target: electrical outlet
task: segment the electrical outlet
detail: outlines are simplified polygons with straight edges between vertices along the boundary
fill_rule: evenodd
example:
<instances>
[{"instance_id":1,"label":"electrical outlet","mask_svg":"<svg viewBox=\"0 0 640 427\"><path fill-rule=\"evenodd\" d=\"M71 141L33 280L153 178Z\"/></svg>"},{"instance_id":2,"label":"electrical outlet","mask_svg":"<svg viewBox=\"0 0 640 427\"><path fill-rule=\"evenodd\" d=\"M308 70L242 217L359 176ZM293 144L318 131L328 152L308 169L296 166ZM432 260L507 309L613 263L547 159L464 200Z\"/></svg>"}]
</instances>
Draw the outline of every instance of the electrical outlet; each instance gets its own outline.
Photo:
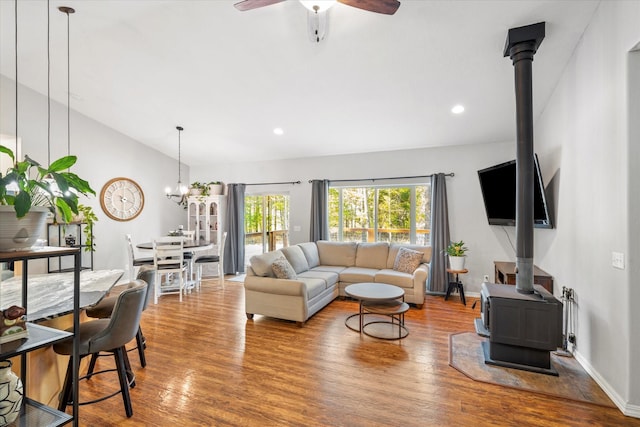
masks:
<instances>
[{"instance_id":1,"label":"electrical outlet","mask_svg":"<svg viewBox=\"0 0 640 427\"><path fill-rule=\"evenodd\" d=\"M615 268L623 270L625 269L624 254L625 253L616 252L612 252L612 266Z\"/></svg>"}]
</instances>

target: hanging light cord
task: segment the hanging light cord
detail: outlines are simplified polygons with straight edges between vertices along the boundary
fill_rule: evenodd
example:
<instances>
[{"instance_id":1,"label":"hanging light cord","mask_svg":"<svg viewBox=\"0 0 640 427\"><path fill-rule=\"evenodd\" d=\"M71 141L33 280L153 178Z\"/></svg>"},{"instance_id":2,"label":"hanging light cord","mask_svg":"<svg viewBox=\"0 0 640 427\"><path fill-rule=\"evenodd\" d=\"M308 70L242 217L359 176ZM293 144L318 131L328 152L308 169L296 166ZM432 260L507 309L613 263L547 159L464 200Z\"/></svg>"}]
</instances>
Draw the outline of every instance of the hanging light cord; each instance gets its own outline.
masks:
<instances>
[{"instance_id":1,"label":"hanging light cord","mask_svg":"<svg viewBox=\"0 0 640 427\"><path fill-rule=\"evenodd\" d=\"M49 166L51 163L51 146L50 142L51 134L51 107L50 84L50 19L50 0L47 0L47 97L48 101L47 112L47 161Z\"/></svg>"},{"instance_id":2,"label":"hanging light cord","mask_svg":"<svg viewBox=\"0 0 640 427\"><path fill-rule=\"evenodd\" d=\"M14 16L15 24L15 143L14 162L17 163L18 161L18 96L18 11L17 0L15 0Z\"/></svg>"},{"instance_id":3,"label":"hanging light cord","mask_svg":"<svg viewBox=\"0 0 640 427\"><path fill-rule=\"evenodd\" d=\"M70 23L69 16L70 12L61 9L67 16L67 111L68 115L67 116L67 155L70 155L70 29Z\"/></svg>"},{"instance_id":4,"label":"hanging light cord","mask_svg":"<svg viewBox=\"0 0 640 427\"><path fill-rule=\"evenodd\" d=\"M178 179L178 193L182 192L181 191L181 140L181 131L184 129L180 126L176 127L179 133L179 143L178 164L178 170L179 174Z\"/></svg>"}]
</instances>

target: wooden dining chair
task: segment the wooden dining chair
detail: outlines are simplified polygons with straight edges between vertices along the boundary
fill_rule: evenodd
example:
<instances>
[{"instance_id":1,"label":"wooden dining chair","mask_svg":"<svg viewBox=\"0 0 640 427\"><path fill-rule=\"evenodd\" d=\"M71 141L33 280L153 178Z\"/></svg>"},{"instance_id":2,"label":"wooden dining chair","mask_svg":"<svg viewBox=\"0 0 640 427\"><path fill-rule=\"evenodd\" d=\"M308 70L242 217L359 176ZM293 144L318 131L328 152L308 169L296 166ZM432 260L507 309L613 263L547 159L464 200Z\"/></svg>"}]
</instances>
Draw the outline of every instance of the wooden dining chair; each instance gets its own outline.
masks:
<instances>
[{"instance_id":1,"label":"wooden dining chair","mask_svg":"<svg viewBox=\"0 0 640 427\"><path fill-rule=\"evenodd\" d=\"M184 230L183 229L182 234L186 241L191 242L193 242L195 238L195 230Z\"/></svg>"},{"instance_id":2,"label":"wooden dining chair","mask_svg":"<svg viewBox=\"0 0 640 427\"><path fill-rule=\"evenodd\" d=\"M206 255L200 256L196 258L195 263L197 266L197 272L196 285L199 291L201 285L203 264L210 263L217 263L219 283L222 288L224 288L224 248L227 236L227 232L223 232L220 244L217 248L219 253L216 255Z\"/></svg>"},{"instance_id":3,"label":"wooden dining chair","mask_svg":"<svg viewBox=\"0 0 640 427\"><path fill-rule=\"evenodd\" d=\"M154 265L154 258L152 257L135 258L132 242L131 234L125 234L125 238L127 245L128 259L129 281L132 282L135 276L135 267L139 267L145 265Z\"/></svg>"},{"instance_id":4,"label":"wooden dining chair","mask_svg":"<svg viewBox=\"0 0 640 427\"><path fill-rule=\"evenodd\" d=\"M155 275L155 281L154 304L157 304L159 296L169 294L179 293L179 300L182 301L182 297L185 292L187 265L184 258L184 236L164 236L155 239L153 243Z\"/></svg>"}]
</instances>

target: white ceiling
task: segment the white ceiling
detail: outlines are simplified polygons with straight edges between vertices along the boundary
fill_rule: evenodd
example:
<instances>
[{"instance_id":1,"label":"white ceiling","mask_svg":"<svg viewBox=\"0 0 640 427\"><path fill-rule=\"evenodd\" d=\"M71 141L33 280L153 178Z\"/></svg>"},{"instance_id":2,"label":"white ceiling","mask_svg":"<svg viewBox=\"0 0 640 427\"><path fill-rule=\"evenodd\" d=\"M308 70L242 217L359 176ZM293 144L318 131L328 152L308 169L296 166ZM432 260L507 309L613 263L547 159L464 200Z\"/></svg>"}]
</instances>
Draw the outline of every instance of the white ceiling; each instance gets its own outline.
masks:
<instances>
[{"instance_id":1,"label":"white ceiling","mask_svg":"<svg viewBox=\"0 0 640 427\"><path fill-rule=\"evenodd\" d=\"M56 9L62 4L77 9L70 19L72 108L132 138L177 158L177 125L182 125L182 160L192 166L210 163L291 158L514 140L515 130L513 68L509 59L502 56L507 29L546 20L546 37L534 59L534 117L540 114L599 1L431 1L403 0L395 16L379 15L337 3L329 12L328 38L316 45L307 37L307 10L294 0L246 12L236 11L233 0L169 1L135 0L51 1L51 65L52 97L66 105L66 16ZM44 0L18 1L19 82L46 95L47 8ZM14 1L0 0L0 73L14 78ZM457 117L449 109L460 102L467 110ZM284 128L284 136L273 135L274 127Z\"/></svg>"}]
</instances>

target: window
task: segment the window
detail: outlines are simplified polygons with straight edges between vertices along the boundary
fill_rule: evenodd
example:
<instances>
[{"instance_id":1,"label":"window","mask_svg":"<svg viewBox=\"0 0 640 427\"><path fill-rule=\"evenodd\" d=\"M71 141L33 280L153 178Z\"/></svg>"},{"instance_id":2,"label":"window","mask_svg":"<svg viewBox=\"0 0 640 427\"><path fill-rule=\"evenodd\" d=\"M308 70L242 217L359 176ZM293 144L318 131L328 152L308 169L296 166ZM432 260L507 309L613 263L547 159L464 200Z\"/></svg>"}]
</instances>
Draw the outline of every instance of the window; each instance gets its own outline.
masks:
<instances>
[{"instance_id":1,"label":"window","mask_svg":"<svg viewBox=\"0 0 640 427\"><path fill-rule=\"evenodd\" d=\"M426 245L430 244L431 200L431 191L430 184L414 184L367 186L356 187L352 186L339 187L335 186L329 187L329 216L330 240L335 241L377 242L404 243Z\"/></svg>"}]
</instances>

